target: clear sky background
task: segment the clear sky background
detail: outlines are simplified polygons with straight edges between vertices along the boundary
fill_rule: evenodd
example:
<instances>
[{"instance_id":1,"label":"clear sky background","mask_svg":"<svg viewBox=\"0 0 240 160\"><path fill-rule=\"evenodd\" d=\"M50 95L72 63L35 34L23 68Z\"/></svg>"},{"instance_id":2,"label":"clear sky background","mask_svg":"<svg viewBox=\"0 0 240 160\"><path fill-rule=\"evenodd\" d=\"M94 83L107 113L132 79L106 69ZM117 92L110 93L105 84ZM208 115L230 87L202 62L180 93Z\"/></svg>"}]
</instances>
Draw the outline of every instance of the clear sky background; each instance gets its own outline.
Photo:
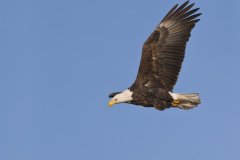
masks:
<instances>
[{"instance_id":1,"label":"clear sky background","mask_svg":"<svg viewBox=\"0 0 240 160\"><path fill-rule=\"evenodd\" d=\"M201 20L194 29L187 50L186 56L178 83L175 88L174 92L200 92L203 103L197 108L187 111L176 109L169 109L162 112L152 109L123 104L117 105L112 108L107 107L108 94L114 91L120 91L130 86L136 77L140 59L142 45L154 28L173 5L185 2L181 0L92 0L0 0L0 160L7 160L150 160L207 160L211 159L222 160L230 159L235 160L240 159L240 35L240 0L234 0L194 0L202 13Z\"/></svg>"}]
</instances>

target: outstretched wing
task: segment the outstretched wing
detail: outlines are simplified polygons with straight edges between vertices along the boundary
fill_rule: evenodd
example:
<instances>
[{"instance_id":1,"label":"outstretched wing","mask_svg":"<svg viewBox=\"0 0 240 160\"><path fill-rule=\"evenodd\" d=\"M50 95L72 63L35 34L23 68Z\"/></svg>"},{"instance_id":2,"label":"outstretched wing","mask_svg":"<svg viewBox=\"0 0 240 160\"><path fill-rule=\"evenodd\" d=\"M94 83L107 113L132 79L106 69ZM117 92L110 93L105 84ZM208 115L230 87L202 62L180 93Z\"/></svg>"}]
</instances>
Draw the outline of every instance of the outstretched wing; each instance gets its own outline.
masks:
<instances>
[{"instance_id":1,"label":"outstretched wing","mask_svg":"<svg viewBox=\"0 0 240 160\"><path fill-rule=\"evenodd\" d=\"M201 15L200 13L196 14L194 13L199 10L199 8L191 9L194 4L188 5L189 0L179 7L175 5L164 18L149 37L143 45L141 61L138 73L137 78L134 84L137 85L143 85L147 86L151 85L156 86L156 85L166 88L164 89L172 90L177 80L181 67L184 57L185 52L186 44L189 39L191 31L195 25L199 20L197 17Z\"/></svg>"}]
</instances>

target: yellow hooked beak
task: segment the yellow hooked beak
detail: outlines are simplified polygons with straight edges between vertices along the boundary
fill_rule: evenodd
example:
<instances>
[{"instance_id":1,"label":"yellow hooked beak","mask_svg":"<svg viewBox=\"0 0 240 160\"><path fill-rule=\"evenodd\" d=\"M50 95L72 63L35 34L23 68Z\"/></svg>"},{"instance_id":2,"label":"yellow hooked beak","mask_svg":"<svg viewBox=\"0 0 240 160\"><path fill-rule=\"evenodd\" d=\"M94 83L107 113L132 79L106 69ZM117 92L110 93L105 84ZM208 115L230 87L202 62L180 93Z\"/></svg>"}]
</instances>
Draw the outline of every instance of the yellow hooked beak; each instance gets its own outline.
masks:
<instances>
[{"instance_id":1,"label":"yellow hooked beak","mask_svg":"<svg viewBox=\"0 0 240 160\"><path fill-rule=\"evenodd\" d=\"M118 102L116 101L118 100L110 100L108 104L109 107L111 107Z\"/></svg>"}]
</instances>

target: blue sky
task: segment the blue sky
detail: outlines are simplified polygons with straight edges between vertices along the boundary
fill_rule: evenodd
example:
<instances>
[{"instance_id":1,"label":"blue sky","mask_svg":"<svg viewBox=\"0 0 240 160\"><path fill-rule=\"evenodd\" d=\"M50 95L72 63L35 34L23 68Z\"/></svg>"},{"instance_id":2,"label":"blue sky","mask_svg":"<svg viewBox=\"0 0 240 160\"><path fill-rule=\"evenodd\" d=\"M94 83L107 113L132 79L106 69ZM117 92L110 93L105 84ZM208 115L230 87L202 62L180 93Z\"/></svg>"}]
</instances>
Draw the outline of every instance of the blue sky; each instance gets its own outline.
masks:
<instances>
[{"instance_id":1,"label":"blue sky","mask_svg":"<svg viewBox=\"0 0 240 160\"><path fill-rule=\"evenodd\" d=\"M141 48L143 43L154 28L173 5L185 1L147 0L143 1L133 0L123 0L119 1L109 0L94 1L80 0L21 0L0 0L0 152L0 159L9 160L50 160L54 159L63 160L69 159L74 160L113 160L154 160L158 159L171 160L179 159L190 160L216 159L221 160L240 158L240 103L240 84L239 60L240 40L240 13L238 0L226 1L221 0L201 1L191 0L196 3L202 13L201 20L193 30L191 39L188 44L186 56L178 83L175 88L174 92L200 92L203 103L197 108L187 111L176 109L170 109L163 112L152 109L123 104L117 105L112 108L107 107L108 94L114 91L120 91L130 86L136 77L141 54Z\"/></svg>"}]
</instances>

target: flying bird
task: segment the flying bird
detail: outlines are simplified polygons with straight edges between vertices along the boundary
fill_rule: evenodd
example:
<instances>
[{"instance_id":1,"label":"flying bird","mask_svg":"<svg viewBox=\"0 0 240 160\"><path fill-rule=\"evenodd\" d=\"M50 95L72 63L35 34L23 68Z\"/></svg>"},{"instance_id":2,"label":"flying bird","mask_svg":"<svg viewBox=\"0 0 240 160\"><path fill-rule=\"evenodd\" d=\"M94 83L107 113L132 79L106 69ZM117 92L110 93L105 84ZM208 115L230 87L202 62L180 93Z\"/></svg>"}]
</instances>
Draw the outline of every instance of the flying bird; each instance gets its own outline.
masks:
<instances>
[{"instance_id":1,"label":"flying bird","mask_svg":"<svg viewBox=\"0 0 240 160\"><path fill-rule=\"evenodd\" d=\"M200 104L200 98L198 93L183 94L181 93L174 93L173 88L176 83L184 58L186 46L191 34L190 34L195 25L200 20L198 17L202 14L197 12L199 8L192 9L195 3L189 5L189 0L179 7L176 5L171 9L155 29L145 42L142 48L142 53L141 60L137 76L135 82L127 89L121 92L114 92L109 95L110 100L108 104L110 106L120 103L126 103L148 107L153 107L159 110L163 110L171 107L183 109L191 109L199 104Z\"/></svg>"}]
</instances>

